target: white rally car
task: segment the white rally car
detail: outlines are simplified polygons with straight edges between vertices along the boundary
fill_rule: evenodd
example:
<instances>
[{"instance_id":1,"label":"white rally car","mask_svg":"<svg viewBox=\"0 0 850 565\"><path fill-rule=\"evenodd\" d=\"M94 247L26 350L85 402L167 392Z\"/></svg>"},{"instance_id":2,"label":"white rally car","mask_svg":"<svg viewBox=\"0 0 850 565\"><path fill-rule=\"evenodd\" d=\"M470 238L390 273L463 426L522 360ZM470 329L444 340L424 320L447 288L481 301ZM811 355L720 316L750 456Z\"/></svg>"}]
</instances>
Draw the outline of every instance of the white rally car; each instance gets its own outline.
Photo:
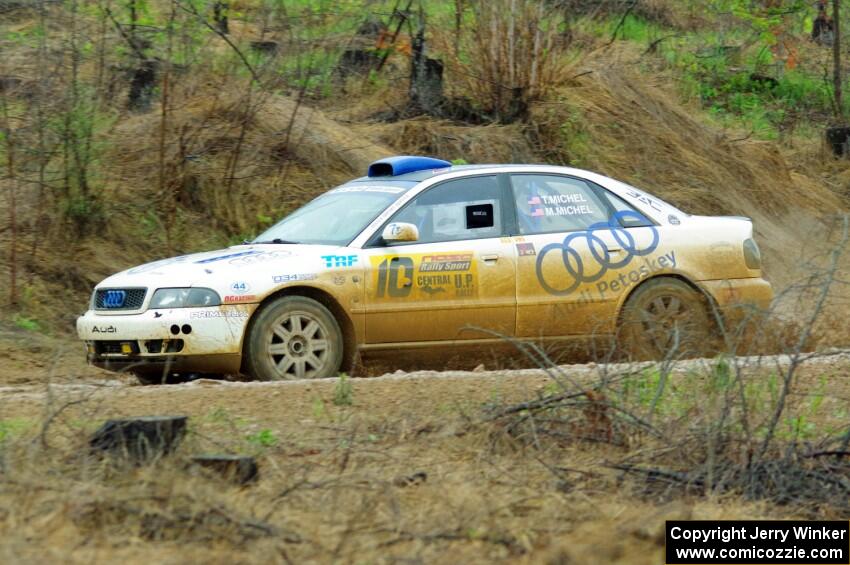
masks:
<instances>
[{"instance_id":1,"label":"white rally car","mask_svg":"<svg viewBox=\"0 0 850 565\"><path fill-rule=\"evenodd\" d=\"M367 175L331 190L280 221L252 242L222 250L181 256L134 267L105 279L94 289L89 310L77 320L78 335L86 344L89 362L103 368L132 371L145 383L163 382L191 374L241 374L260 379L329 377L350 366L358 353L495 344L507 337L543 341L619 334L628 338L632 351L655 355L685 343L676 332L688 328L707 329L745 306L768 307L772 297L771 285L761 277L761 258L747 218L692 216L632 186L591 172L555 166L509 165L455 166L437 159L401 156L372 163Z\"/></svg>"}]
</instances>

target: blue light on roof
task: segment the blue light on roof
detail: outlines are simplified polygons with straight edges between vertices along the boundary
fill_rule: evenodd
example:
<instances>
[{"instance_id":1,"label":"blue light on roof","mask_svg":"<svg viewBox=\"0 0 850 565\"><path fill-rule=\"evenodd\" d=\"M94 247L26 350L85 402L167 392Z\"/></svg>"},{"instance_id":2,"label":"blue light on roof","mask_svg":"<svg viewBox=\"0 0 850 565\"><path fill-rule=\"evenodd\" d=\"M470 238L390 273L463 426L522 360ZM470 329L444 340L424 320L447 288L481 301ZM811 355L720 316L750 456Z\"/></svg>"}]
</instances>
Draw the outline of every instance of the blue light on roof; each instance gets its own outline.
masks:
<instances>
[{"instance_id":1,"label":"blue light on roof","mask_svg":"<svg viewBox=\"0 0 850 565\"><path fill-rule=\"evenodd\" d=\"M447 168L452 166L450 162L438 159L428 157L412 156L396 156L376 161L371 164L368 169L368 177L375 177L396 176L423 170Z\"/></svg>"}]
</instances>

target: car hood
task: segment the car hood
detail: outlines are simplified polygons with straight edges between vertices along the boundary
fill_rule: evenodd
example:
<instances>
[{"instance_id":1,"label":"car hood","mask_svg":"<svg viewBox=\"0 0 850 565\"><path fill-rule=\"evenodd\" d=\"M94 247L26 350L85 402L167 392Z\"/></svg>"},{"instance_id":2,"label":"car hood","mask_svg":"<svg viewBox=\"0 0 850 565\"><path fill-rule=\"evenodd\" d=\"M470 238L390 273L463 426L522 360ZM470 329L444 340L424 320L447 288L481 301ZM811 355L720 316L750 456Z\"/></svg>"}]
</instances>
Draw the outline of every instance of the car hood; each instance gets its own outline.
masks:
<instances>
[{"instance_id":1,"label":"car hood","mask_svg":"<svg viewBox=\"0 0 850 565\"><path fill-rule=\"evenodd\" d=\"M326 270L326 262L321 256L348 255L357 254L352 249L335 246L309 245L283 245L263 244L259 245L241 245L219 250L180 256L156 261L131 268L106 278L96 287L146 287L159 288L196 286L213 288L221 292L227 292L227 287L237 281L245 281L261 277L271 282L272 277L286 274L315 273Z\"/></svg>"}]
</instances>

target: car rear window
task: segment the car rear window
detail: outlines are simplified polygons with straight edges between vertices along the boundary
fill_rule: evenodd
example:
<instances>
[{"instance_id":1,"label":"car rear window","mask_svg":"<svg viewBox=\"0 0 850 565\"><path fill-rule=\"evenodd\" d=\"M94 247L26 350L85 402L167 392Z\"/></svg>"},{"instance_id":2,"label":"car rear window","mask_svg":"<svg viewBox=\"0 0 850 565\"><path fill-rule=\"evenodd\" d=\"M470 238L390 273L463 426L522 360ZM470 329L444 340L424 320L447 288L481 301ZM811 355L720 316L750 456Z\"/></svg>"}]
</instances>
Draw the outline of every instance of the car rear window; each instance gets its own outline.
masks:
<instances>
[{"instance_id":1,"label":"car rear window","mask_svg":"<svg viewBox=\"0 0 850 565\"><path fill-rule=\"evenodd\" d=\"M554 175L516 174L511 176L511 182L516 205L519 228L521 234L531 234L585 230L595 223L608 221L608 208L599 198L596 193L587 183L576 178Z\"/></svg>"}]
</instances>

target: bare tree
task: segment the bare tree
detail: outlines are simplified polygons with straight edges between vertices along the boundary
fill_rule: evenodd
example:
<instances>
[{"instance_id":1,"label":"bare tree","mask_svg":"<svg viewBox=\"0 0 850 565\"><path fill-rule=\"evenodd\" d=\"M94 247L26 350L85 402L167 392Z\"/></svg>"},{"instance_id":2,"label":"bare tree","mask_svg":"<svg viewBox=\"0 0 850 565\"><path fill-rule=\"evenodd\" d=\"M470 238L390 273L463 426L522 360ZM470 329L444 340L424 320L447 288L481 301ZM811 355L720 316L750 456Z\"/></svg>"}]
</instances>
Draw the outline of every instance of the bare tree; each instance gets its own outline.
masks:
<instances>
[{"instance_id":1,"label":"bare tree","mask_svg":"<svg viewBox=\"0 0 850 565\"><path fill-rule=\"evenodd\" d=\"M8 190L9 200L10 245L9 254L10 267L9 290L9 303L13 306L17 305L18 300L17 291L17 190L17 179L15 165L15 149L14 136L10 118L7 97L4 89L2 99L2 109L3 125L2 132L5 145Z\"/></svg>"},{"instance_id":2,"label":"bare tree","mask_svg":"<svg viewBox=\"0 0 850 565\"><path fill-rule=\"evenodd\" d=\"M841 50L840 15L840 0L833 0L832 4L833 10L834 39L833 44L833 69L834 97L836 108L836 117L839 122L843 122L844 113L842 95Z\"/></svg>"}]
</instances>

